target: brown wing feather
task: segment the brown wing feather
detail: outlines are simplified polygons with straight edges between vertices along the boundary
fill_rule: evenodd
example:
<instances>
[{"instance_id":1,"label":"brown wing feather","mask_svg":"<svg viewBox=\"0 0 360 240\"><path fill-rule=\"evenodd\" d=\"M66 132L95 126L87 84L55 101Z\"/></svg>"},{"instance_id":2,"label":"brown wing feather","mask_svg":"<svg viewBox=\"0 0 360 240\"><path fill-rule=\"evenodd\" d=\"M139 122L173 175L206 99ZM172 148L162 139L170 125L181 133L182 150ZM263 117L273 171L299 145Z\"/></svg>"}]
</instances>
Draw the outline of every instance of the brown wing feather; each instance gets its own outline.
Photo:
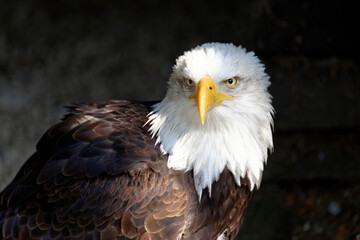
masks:
<instances>
[{"instance_id":1,"label":"brown wing feather","mask_svg":"<svg viewBox=\"0 0 360 240\"><path fill-rule=\"evenodd\" d=\"M147 105L125 101L113 101L105 104L98 104L92 103L76 105L70 108L70 115L66 116L64 120L47 131L37 145L37 151L24 165L11 183L0 195L0 227L3 238L17 238L21 236L27 236L33 238L43 236L50 239L58 237L76 237L80 238L103 235L109 237L114 234L120 236L127 234L127 229L132 225L127 225L122 229L121 221L125 221L127 216L124 212L129 211L138 219L133 218L131 223L137 223L135 228L137 236L146 231L144 226L145 216L137 216L138 205L150 213L146 208L157 195L161 196L170 194L171 188L163 184L174 180L170 180L166 165L166 159L154 145L154 141L147 135L147 130L144 126L149 109Z\"/></svg>"},{"instance_id":2,"label":"brown wing feather","mask_svg":"<svg viewBox=\"0 0 360 240\"><path fill-rule=\"evenodd\" d=\"M0 195L0 239L175 239L215 239L226 230L229 239L234 239L240 227L244 212L251 194L244 180L242 188L236 185L230 172L226 170L221 174L219 181L213 184L212 199L205 192L200 203L193 185L192 172L183 173L167 169L167 156L163 156L144 126L149 109L149 104L137 103L126 101L112 101L104 104L93 103L77 104L69 108L70 113L61 122L47 131L37 145L37 150L23 166L13 180Z\"/></svg>"}]
</instances>

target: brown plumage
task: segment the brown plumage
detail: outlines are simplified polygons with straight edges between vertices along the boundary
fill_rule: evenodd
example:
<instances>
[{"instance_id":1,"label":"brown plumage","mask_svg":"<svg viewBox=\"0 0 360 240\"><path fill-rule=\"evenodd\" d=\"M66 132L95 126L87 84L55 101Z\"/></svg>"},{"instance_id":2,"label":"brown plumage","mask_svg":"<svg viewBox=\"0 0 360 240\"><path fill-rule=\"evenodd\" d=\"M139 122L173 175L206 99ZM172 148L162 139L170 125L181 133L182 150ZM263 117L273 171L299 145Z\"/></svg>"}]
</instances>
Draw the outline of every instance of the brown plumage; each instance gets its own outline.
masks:
<instances>
[{"instance_id":1,"label":"brown plumage","mask_svg":"<svg viewBox=\"0 0 360 240\"><path fill-rule=\"evenodd\" d=\"M78 104L69 108L69 114L58 124L49 129L37 144L37 150L22 167L14 179L3 191L0 196L0 239L179 239L211 239L215 239L224 232L228 239L235 239L241 224L251 193L247 179L242 179L241 187L236 184L231 173L226 169L222 172L218 181L213 183L211 198L205 189L200 202L194 186L192 171L185 172L172 170L167 167L167 155L162 154L154 139L150 137L146 123L151 104L125 101L113 101L106 103L92 103Z\"/></svg>"}]
</instances>

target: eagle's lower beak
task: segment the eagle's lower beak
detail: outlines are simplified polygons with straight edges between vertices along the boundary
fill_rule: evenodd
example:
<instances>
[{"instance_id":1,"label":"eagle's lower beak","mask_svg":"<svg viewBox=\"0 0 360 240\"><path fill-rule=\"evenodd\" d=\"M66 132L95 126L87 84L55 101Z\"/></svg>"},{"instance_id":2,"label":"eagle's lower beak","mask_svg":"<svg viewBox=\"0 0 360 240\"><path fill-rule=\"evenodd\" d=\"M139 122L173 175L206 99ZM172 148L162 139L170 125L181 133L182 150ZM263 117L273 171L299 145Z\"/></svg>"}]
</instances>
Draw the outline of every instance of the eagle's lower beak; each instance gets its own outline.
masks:
<instances>
[{"instance_id":1,"label":"eagle's lower beak","mask_svg":"<svg viewBox=\"0 0 360 240\"><path fill-rule=\"evenodd\" d=\"M206 112L211 108L215 106L221 105L221 101L226 100L234 99L234 97L229 95L225 95L219 92L217 92L214 81L209 77L203 77L199 82L197 86L197 91L196 95L190 97L190 99L196 99L197 104L200 118L202 125L203 123L204 125Z\"/></svg>"}]
</instances>

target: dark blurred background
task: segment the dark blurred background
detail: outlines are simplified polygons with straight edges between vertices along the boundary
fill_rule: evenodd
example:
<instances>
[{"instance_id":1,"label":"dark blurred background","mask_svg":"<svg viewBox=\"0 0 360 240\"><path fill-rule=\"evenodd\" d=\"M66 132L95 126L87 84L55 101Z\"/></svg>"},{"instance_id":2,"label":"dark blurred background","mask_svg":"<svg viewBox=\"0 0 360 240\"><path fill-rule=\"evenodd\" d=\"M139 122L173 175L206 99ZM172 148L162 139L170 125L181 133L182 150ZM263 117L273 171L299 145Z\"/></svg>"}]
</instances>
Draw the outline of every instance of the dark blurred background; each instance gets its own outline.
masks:
<instances>
[{"instance_id":1,"label":"dark blurred background","mask_svg":"<svg viewBox=\"0 0 360 240\"><path fill-rule=\"evenodd\" d=\"M353 6L354 2L334 1L282 1L268 0L226 1L219 2L186 0L178 1L141 0L137 1L94 1L88 0L66 1L0 1L0 189L9 182L20 166L34 150L36 143L47 128L58 121L66 111L61 107L75 101L119 99L153 100L162 98L166 89L166 83L175 59L185 51L205 42L219 41L240 44L257 54L266 66L266 70L272 80L271 92L276 113L275 120L275 151L271 156L266 167L262 187L255 193L238 239L252 240L349 239L360 239L360 99L359 62L360 47L358 20L359 8Z\"/></svg>"}]
</instances>

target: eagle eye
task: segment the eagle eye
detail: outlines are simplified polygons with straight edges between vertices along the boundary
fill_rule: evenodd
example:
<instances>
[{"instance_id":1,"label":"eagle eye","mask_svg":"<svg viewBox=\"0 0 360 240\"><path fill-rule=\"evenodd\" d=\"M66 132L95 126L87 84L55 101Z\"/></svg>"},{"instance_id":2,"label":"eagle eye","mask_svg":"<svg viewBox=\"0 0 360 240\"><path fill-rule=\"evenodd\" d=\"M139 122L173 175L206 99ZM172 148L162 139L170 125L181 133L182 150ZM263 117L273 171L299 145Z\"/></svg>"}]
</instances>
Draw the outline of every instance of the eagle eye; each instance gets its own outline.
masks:
<instances>
[{"instance_id":1,"label":"eagle eye","mask_svg":"<svg viewBox=\"0 0 360 240\"><path fill-rule=\"evenodd\" d=\"M234 88L238 83L238 79L237 77L233 77L233 78L228 79L224 81L224 84L229 87L232 88Z\"/></svg>"},{"instance_id":2,"label":"eagle eye","mask_svg":"<svg viewBox=\"0 0 360 240\"><path fill-rule=\"evenodd\" d=\"M194 81L190 79L185 79L186 84L188 88L192 88L194 85Z\"/></svg>"}]
</instances>

